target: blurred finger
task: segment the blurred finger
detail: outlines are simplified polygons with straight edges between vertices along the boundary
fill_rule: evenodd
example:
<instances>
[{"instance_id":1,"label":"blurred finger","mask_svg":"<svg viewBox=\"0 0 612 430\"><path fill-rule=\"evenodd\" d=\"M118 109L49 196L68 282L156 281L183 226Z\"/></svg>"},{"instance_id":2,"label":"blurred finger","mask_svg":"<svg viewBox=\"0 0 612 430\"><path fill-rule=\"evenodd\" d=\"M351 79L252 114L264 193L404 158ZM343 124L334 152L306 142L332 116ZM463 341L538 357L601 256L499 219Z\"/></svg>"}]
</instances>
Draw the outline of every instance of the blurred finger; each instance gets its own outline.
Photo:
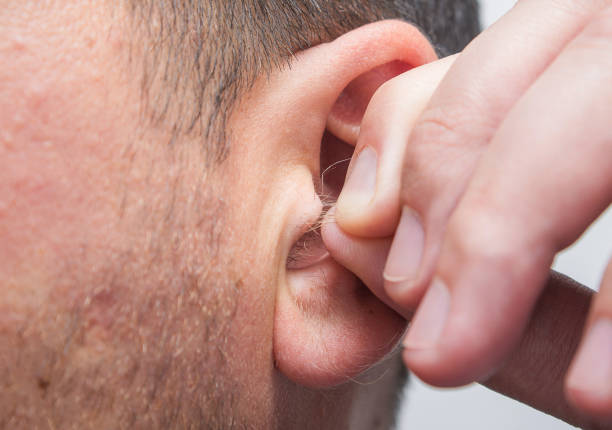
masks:
<instances>
[{"instance_id":1,"label":"blurred finger","mask_svg":"<svg viewBox=\"0 0 612 430\"><path fill-rule=\"evenodd\" d=\"M610 263L603 280L599 294L595 297L592 309L582 343L567 378L566 384L568 396L572 403L584 411L596 416L608 419L612 427L612 263Z\"/></svg>"},{"instance_id":2,"label":"blurred finger","mask_svg":"<svg viewBox=\"0 0 612 430\"><path fill-rule=\"evenodd\" d=\"M581 428L587 429L604 428L595 426L593 420L573 409L566 400L563 387L564 378L573 356L578 347L593 294L591 290L560 274L551 272L543 293L538 301L532 317L519 345L506 360L498 372L483 383L489 388Z\"/></svg>"}]
</instances>

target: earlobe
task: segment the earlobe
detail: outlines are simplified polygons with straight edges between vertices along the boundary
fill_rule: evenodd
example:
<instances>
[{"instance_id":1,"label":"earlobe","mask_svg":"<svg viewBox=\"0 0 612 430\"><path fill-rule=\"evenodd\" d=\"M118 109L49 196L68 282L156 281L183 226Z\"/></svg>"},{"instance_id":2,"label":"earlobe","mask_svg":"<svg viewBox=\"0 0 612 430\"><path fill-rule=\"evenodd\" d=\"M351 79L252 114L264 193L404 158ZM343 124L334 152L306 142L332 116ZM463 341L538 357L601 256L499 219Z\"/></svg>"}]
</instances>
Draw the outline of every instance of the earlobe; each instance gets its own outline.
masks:
<instances>
[{"instance_id":1,"label":"earlobe","mask_svg":"<svg viewBox=\"0 0 612 430\"><path fill-rule=\"evenodd\" d=\"M295 382L308 386L319 387L337 385L358 375L386 356L397 344L405 329L406 321L378 299L350 272L329 257L304 270L285 270L278 290L275 314L274 339L274 357L277 368ZM298 54L295 62L287 73L294 75L287 81L295 83L294 92L300 95L299 105L310 112L302 113L320 119L335 140L355 146L361 121L372 96L383 83L410 69L435 60L435 51L424 35L415 26L399 21L381 21L354 30L329 43L320 45ZM331 151L342 155L347 151ZM335 160L327 160L331 166Z\"/></svg>"},{"instance_id":2,"label":"earlobe","mask_svg":"<svg viewBox=\"0 0 612 430\"><path fill-rule=\"evenodd\" d=\"M345 382L366 370L386 356L398 343L405 329L405 321L380 301L348 271L329 258L309 273L295 273L290 275L289 287L281 290L277 300L275 323L274 354L277 367L292 380L303 385L317 388L334 386Z\"/></svg>"}]
</instances>

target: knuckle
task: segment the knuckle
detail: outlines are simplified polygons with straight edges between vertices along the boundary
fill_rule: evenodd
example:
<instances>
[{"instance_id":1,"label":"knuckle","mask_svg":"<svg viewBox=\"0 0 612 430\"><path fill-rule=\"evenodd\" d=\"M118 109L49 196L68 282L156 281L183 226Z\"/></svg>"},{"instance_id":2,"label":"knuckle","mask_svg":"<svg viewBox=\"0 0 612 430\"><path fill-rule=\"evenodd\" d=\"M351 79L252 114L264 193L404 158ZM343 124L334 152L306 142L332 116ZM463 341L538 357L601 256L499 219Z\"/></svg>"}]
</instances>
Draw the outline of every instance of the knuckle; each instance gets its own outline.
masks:
<instances>
[{"instance_id":1,"label":"knuckle","mask_svg":"<svg viewBox=\"0 0 612 430\"><path fill-rule=\"evenodd\" d=\"M464 260L477 261L489 265L505 265L512 261L515 251L516 246L511 241L508 241L496 226L495 218L483 213L482 211L471 211L464 215L452 220L451 231L457 233L451 235L454 254Z\"/></svg>"},{"instance_id":2,"label":"knuckle","mask_svg":"<svg viewBox=\"0 0 612 430\"><path fill-rule=\"evenodd\" d=\"M432 209L437 208L453 208L471 176L488 139L487 132L480 131L478 121L469 120L468 116L474 116L470 113L463 113L469 109L462 107L454 108L428 108L413 131L404 156L401 183L401 194L403 199L427 206L432 205ZM469 128L465 124L472 124ZM431 200L435 195L435 201Z\"/></svg>"},{"instance_id":3,"label":"knuckle","mask_svg":"<svg viewBox=\"0 0 612 430\"><path fill-rule=\"evenodd\" d=\"M521 273L535 261L536 256L531 252L527 238L513 224L513 220L506 216L503 211L497 209L485 200L471 201L469 207L464 205L456 215L452 217L448 227L449 249L459 267L475 266L511 275Z\"/></svg>"},{"instance_id":4,"label":"knuckle","mask_svg":"<svg viewBox=\"0 0 612 430\"><path fill-rule=\"evenodd\" d=\"M436 145L445 147L464 146L481 146L486 142L488 133L483 132L483 124L481 118L473 114L469 106L462 104L457 105L437 106L427 108L423 113L412 132L410 146L414 147Z\"/></svg>"},{"instance_id":5,"label":"knuckle","mask_svg":"<svg viewBox=\"0 0 612 430\"><path fill-rule=\"evenodd\" d=\"M413 131L411 139L413 145L436 143L453 145L462 140L460 122L455 115L450 115L447 109L436 107L425 109L420 121L416 125Z\"/></svg>"}]
</instances>

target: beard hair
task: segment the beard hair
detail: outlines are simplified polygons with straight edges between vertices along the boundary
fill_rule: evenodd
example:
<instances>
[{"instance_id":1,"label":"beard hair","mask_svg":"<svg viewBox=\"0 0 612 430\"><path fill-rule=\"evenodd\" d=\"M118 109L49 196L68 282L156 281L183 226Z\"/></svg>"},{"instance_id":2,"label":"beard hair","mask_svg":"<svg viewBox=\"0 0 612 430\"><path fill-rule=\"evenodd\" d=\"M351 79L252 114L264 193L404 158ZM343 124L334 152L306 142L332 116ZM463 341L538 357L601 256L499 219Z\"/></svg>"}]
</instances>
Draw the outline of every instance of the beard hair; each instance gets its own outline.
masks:
<instances>
[{"instance_id":1,"label":"beard hair","mask_svg":"<svg viewBox=\"0 0 612 430\"><path fill-rule=\"evenodd\" d=\"M27 310L13 307L12 315L0 319L0 416L0 428L205 428L216 429L246 428L245 421L236 415L239 385L228 366L228 348L231 344L230 329L239 304L238 286L231 273L230 258L223 257L221 241L223 227L217 215L214 223L204 229L206 238L184 229L166 227L156 235L136 236L127 250L82 245L80 255L64 256L47 294Z\"/></svg>"}]
</instances>

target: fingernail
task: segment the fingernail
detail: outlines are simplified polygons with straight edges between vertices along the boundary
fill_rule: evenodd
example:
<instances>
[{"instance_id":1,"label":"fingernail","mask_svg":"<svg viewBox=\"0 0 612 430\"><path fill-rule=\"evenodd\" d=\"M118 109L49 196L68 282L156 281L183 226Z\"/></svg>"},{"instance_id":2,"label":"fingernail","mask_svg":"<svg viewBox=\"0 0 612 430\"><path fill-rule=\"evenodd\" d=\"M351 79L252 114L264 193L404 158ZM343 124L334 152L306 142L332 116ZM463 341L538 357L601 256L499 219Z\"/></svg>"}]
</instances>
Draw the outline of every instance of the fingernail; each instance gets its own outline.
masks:
<instances>
[{"instance_id":1,"label":"fingernail","mask_svg":"<svg viewBox=\"0 0 612 430\"><path fill-rule=\"evenodd\" d=\"M446 323L450 307L450 292L443 282L436 279L432 284L418 309L404 342L404 346L409 349L428 349L434 347L440 338Z\"/></svg>"},{"instance_id":2,"label":"fingernail","mask_svg":"<svg viewBox=\"0 0 612 430\"><path fill-rule=\"evenodd\" d=\"M421 223L417 215L412 209L405 207L402 212L402 214L389 254L383 275L385 280L392 284L405 282L412 280L416 277L421 263L424 245L424 231Z\"/></svg>"},{"instance_id":3,"label":"fingernail","mask_svg":"<svg viewBox=\"0 0 612 430\"><path fill-rule=\"evenodd\" d=\"M352 212L364 209L368 206L375 196L377 173L377 153L370 147L366 147L361 152L356 159L355 164L347 180L339 197L337 205L340 211L346 213L347 211Z\"/></svg>"},{"instance_id":4,"label":"fingernail","mask_svg":"<svg viewBox=\"0 0 612 430\"><path fill-rule=\"evenodd\" d=\"M612 395L612 319L603 318L593 324L589 330L585 339L580 349L575 362L570 371L567 382L568 387L575 390L587 393L595 397L608 398Z\"/></svg>"}]
</instances>

